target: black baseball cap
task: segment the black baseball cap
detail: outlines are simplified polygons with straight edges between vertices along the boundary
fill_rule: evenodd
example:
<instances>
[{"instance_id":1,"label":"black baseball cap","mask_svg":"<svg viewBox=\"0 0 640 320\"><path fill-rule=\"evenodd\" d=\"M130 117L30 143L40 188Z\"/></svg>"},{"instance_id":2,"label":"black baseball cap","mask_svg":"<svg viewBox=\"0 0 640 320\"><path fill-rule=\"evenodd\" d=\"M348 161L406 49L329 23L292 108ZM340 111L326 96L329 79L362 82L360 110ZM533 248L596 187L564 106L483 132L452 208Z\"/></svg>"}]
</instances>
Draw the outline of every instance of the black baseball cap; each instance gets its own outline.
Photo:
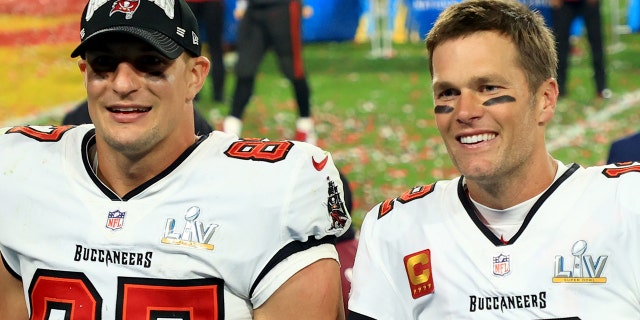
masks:
<instances>
[{"instance_id":1,"label":"black baseball cap","mask_svg":"<svg viewBox=\"0 0 640 320\"><path fill-rule=\"evenodd\" d=\"M160 53L170 59L176 59L185 50L195 56L201 56L201 47L199 39L199 31L196 18L184 0L90 0L83 11L80 27L81 44L71 53L71 57L84 56L87 43L93 40L99 35L120 33L134 36L149 44Z\"/></svg>"}]
</instances>

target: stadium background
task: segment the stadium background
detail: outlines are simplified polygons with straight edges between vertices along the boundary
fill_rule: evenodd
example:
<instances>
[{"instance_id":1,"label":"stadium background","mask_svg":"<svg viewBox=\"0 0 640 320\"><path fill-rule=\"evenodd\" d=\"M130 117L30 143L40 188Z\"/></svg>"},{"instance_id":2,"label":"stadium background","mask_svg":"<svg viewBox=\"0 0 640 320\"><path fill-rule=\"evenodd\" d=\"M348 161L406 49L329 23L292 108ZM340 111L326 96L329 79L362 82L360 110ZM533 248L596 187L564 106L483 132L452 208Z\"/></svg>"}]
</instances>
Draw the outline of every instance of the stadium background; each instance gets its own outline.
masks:
<instances>
[{"instance_id":1,"label":"stadium background","mask_svg":"<svg viewBox=\"0 0 640 320\"><path fill-rule=\"evenodd\" d=\"M305 59L309 69L313 105L321 146L331 151L337 164L349 176L354 192L354 216L356 224L369 208L388 197L394 197L414 185L428 183L458 174L447 158L433 121L426 56L421 39L440 10L455 0L442 0L373 0L305 0L305 4L313 8L313 15L304 20ZM80 74L69 54L78 40L78 19L85 1L71 0L0 0L0 75L0 126L24 124L58 124L63 113L83 99L84 91ZM576 38L576 49L572 57L569 98L558 104L556 117L548 133L549 150L562 161L590 165L604 163L609 143L614 139L640 130L640 39L639 30L640 0L604 0L605 27L610 85L615 94L612 100L594 100L593 88L587 43L584 37ZM264 62L255 96L247 111L244 135L278 139L291 137L295 118L295 107L290 90L273 63ZM210 98L207 86L198 105L215 127L219 125L229 106L206 102ZM231 15L235 0L226 0L228 5L225 38L232 49L236 22ZM544 0L529 3L548 17ZM370 40L379 37L393 41L379 46ZM228 97L234 84L231 72L227 84ZM227 58L229 67L234 63L232 50ZM580 27L576 24L575 35L581 35Z\"/></svg>"}]
</instances>

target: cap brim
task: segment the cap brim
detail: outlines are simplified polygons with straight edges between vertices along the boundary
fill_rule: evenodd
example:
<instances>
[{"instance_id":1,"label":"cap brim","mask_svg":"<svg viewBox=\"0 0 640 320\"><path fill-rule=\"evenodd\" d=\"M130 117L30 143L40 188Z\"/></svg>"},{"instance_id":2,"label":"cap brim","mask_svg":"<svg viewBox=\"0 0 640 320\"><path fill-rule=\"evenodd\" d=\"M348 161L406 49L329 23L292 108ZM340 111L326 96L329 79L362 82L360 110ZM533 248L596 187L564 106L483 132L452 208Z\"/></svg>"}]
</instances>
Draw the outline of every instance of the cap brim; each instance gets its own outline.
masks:
<instances>
[{"instance_id":1,"label":"cap brim","mask_svg":"<svg viewBox=\"0 0 640 320\"><path fill-rule=\"evenodd\" d=\"M169 37L160 32L129 26L116 26L100 30L95 32L85 39L81 43L71 54L72 58L83 55L86 50L86 46L88 42L93 41L96 37L110 33L121 33L131 35L136 37L155 48L159 53L172 60L177 58L184 52L184 48L179 45Z\"/></svg>"}]
</instances>

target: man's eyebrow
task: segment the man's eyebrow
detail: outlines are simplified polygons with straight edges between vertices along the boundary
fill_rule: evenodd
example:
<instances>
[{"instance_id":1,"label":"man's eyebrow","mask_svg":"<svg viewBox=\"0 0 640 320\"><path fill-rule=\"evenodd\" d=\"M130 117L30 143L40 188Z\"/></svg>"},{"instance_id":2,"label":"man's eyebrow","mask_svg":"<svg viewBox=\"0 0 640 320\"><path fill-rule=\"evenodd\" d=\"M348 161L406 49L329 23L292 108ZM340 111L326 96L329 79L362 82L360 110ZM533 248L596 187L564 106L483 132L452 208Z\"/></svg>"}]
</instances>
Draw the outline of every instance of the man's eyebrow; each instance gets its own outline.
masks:
<instances>
[{"instance_id":1,"label":"man's eyebrow","mask_svg":"<svg viewBox=\"0 0 640 320\"><path fill-rule=\"evenodd\" d=\"M434 91L444 90L445 89L454 87L454 85L447 81L437 81L431 84Z\"/></svg>"},{"instance_id":2,"label":"man's eyebrow","mask_svg":"<svg viewBox=\"0 0 640 320\"><path fill-rule=\"evenodd\" d=\"M467 80L465 84L467 85L472 84L470 85L476 86L485 84L490 83L494 83L501 84L507 82L504 76L500 74L494 73L492 74L488 74L471 78ZM456 88L457 86L452 83L448 81L439 81L435 80L432 84L433 89L439 89L441 90L445 88Z\"/></svg>"},{"instance_id":3,"label":"man's eyebrow","mask_svg":"<svg viewBox=\"0 0 640 320\"><path fill-rule=\"evenodd\" d=\"M489 74L477 77L474 77L471 82L477 85L482 85L490 83L495 84L502 84L507 83L507 81L505 77L501 74L496 73L490 74Z\"/></svg>"}]
</instances>

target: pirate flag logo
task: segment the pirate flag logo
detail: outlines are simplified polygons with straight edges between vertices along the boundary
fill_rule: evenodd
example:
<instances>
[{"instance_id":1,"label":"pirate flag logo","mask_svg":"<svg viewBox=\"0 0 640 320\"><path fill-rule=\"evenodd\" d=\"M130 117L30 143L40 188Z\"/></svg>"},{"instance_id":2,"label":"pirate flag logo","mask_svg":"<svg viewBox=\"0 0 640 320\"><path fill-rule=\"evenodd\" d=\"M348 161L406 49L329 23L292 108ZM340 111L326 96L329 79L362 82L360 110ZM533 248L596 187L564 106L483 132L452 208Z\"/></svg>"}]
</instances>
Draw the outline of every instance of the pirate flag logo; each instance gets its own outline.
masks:
<instances>
[{"instance_id":1,"label":"pirate flag logo","mask_svg":"<svg viewBox=\"0 0 640 320\"><path fill-rule=\"evenodd\" d=\"M133 15L137 9L139 5L139 0L119 0L115 2L114 1L110 15L112 15L116 12L120 12L125 14L126 19L131 19Z\"/></svg>"},{"instance_id":2,"label":"pirate flag logo","mask_svg":"<svg viewBox=\"0 0 640 320\"><path fill-rule=\"evenodd\" d=\"M327 207L328 211L331 221L331 226L329 230L338 229L344 228L348 220L348 215L346 211L345 206L340 196L337 185L327 177L329 187L328 190L328 198Z\"/></svg>"}]
</instances>

